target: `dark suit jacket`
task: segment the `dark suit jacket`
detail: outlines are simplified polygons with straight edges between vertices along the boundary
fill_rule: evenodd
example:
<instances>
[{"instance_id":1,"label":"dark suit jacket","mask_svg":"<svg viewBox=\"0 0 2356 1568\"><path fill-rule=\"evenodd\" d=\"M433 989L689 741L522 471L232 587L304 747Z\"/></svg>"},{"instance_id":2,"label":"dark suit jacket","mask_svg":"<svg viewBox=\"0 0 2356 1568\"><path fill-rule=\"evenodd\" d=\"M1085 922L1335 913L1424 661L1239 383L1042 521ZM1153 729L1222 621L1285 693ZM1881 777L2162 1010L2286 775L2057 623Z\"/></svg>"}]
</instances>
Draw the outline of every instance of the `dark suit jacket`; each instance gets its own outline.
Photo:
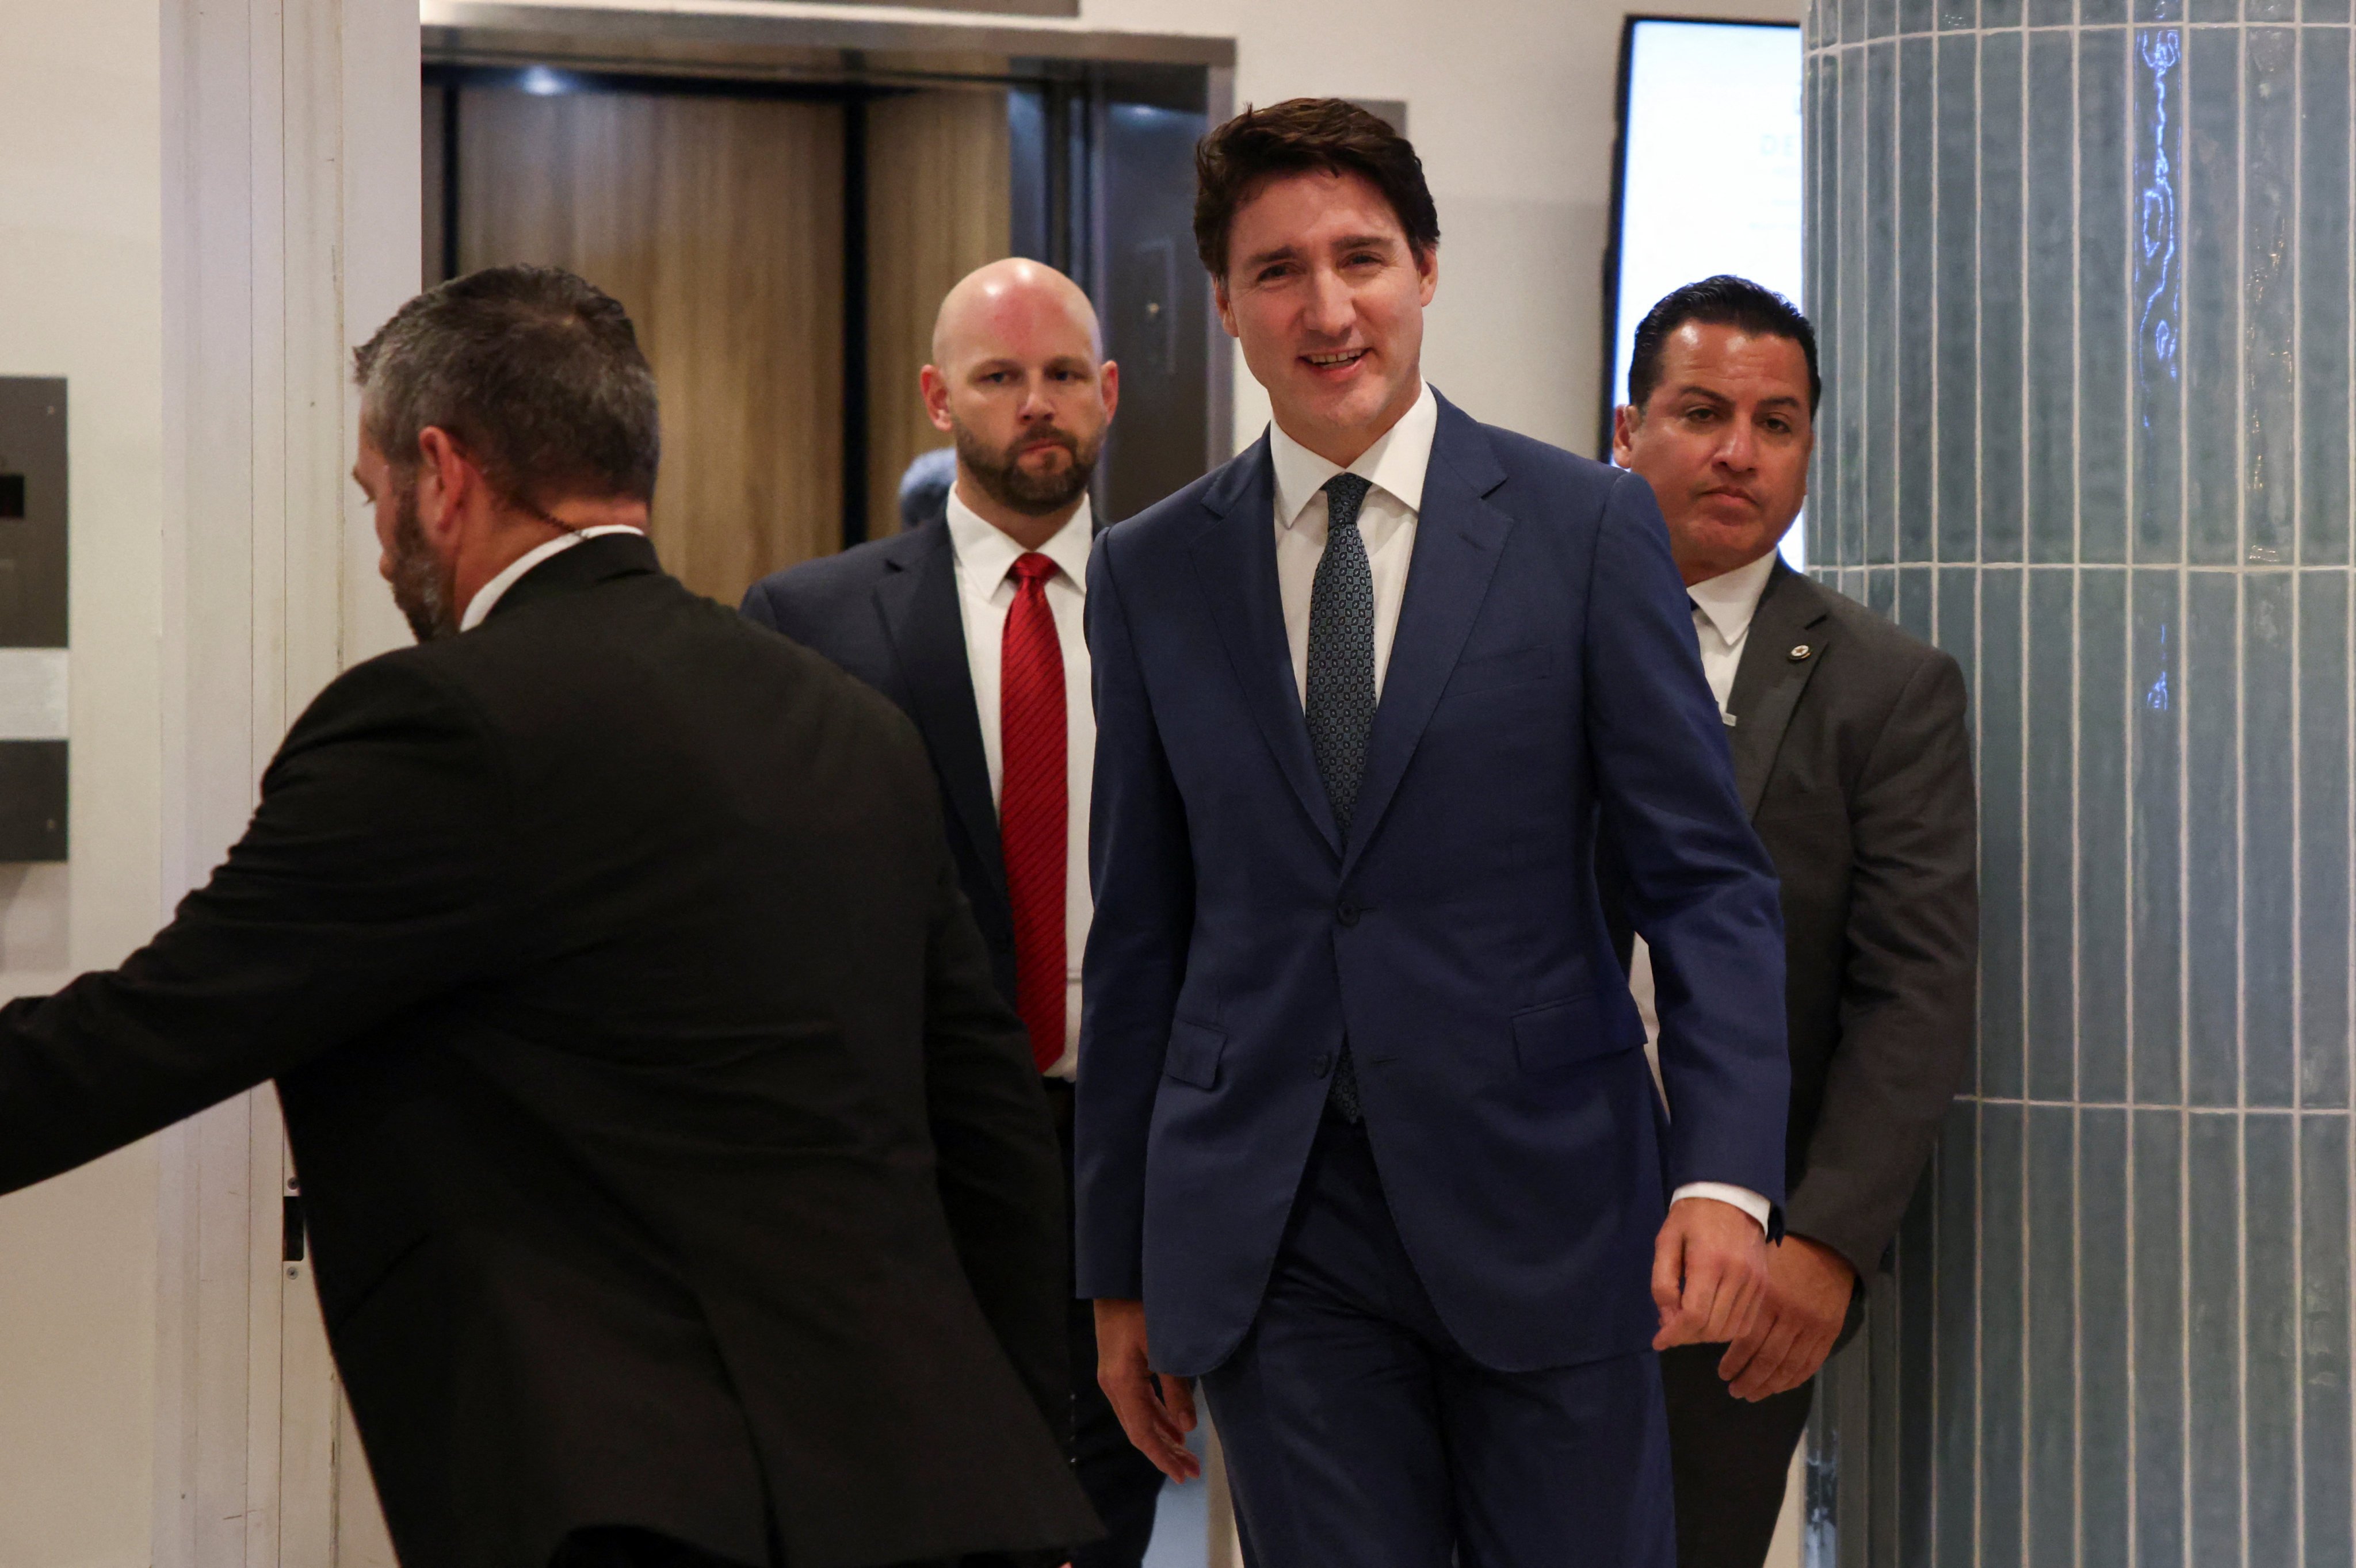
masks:
<instances>
[{"instance_id":1,"label":"dark suit jacket","mask_svg":"<svg viewBox=\"0 0 2356 1568\"><path fill-rule=\"evenodd\" d=\"M937 516L923 527L778 571L752 585L742 603L743 614L817 651L889 698L913 720L926 742L947 811L949 842L1001 994L1011 1004L1015 993L1015 951L1012 909L957 591L954 549L945 517Z\"/></svg>"},{"instance_id":2,"label":"dark suit jacket","mask_svg":"<svg viewBox=\"0 0 2356 1568\"><path fill-rule=\"evenodd\" d=\"M1091 1297L1144 1297L1157 1364L1193 1374L1220 1363L1252 1323L1345 1038L1397 1225L1438 1311L1466 1352L1500 1370L1558 1366L1644 1349L1658 1328L1648 1276L1669 1182L1729 1181L1781 1199L1787 1062L1781 1012L1783 944L1772 870L1743 815L1657 508L1644 481L1473 421L1442 400L1401 614L1347 843L1339 835L1312 755L1280 613L1267 442L1098 539L1087 600L1098 731L1092 827L1096 914L1087 951L1078 1102L1079 1290ZM1663 954L1665 1069L1682 1115L1661 1129L1637 1019L1600 912L1591 856L1599 815L1627 848L1637 923Z\"/></svg>"},{"instance_id":3,"label":"dark suit jacket","mask_svg":"<svg viewBox=\"0 0 2356 1568\"><path fill-rule=\"evenodd\" d=\"M1954 660L1865 607L1778 562L1754 613L1728 705L1738 723L1729 731L1739 792L1781 879L1792 1088L1787 1137L1788 1229L1834 1247L1869 1282L1885 1253L1968 1062L1975 1029L1977 940L1976 816L1963 677Z\"/></svg>"},{"instance_id":4,"label":"dark suit jacket","mask_svg":"<svg viewBox=\"0 0 2356 1568\"><path fill-rule=\"evenodd\" d=\"M1058 1152L1017 1021L998 999L956 883L920 740L897 711L828 664L681 589L639 538L590 539L522 577L477 630L357 666L309 707L267 773L253 824L210 881L123 967L0 1010L0 1189L30 1184L275 1076L300 1171L328 1333L403 1562L436 1568L525 1568L582 1525L643 1525L737 1561L842 1567L1085 1538L1090 1519L1059 1452L1066 1392Z\"/></svg>"}]
</instances>

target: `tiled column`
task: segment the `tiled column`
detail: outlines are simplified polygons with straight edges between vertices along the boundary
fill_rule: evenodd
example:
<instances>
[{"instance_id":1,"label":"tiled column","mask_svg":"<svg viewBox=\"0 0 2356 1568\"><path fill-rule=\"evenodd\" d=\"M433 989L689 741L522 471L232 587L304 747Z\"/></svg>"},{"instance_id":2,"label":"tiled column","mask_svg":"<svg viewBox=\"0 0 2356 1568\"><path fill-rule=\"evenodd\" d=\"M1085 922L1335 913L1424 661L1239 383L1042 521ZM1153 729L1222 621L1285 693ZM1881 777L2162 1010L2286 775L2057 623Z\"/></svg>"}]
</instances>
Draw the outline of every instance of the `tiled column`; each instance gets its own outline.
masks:
<instances>
[{"instance_id":1,"label":"tiled column","mask_svg":"<svg viewBox=\"0 0 2356 1568\"><path fill-rule=\"evenodd\" d=\"M2351 124L2350 0L1817 0L1807 25L1808 299L1823 338L1826 383L1807 543L1826 578L1956 655L1969 677L1982 792L1983 972L1978 1058L1860 1346L1837 1363L1821 1403L1811 1488L1815 1563L1948 1568L2316 1568L2356 1557L2351 1513Z\"/></svg>"}]
</instances>

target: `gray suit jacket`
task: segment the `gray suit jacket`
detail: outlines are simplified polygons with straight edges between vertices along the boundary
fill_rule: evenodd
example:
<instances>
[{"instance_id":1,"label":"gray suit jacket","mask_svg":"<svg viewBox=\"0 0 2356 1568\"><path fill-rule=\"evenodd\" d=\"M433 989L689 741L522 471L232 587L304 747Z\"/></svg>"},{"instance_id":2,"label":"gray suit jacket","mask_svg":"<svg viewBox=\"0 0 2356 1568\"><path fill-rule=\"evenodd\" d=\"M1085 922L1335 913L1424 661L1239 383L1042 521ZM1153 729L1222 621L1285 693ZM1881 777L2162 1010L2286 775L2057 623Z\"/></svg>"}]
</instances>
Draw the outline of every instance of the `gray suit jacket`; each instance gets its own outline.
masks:
<instances>
[{"instance_id":1,"label":"gray suit jacket","mask_svg":"<svg viewBox=\"0 0 2356 1568\"><path fill-rule=\"evenodd\" d=\"M1968 1063L1975 1032L1977 945L1976 813L1963 676L1955 661L1860 604L1778 563L1753 616L1728 706L1737 722L1728 731L1739 794L1778 872L1786 944L1787 1026L1792 1073L1787 1142L1787 1231L1831 1245L1869 1282L1881 1263ZM1611 908L1617 870L1608 855L1600 868Z\"/></svg>"},{"instance_id":2,"label":"gray suit jacket","mask_svg":"<svg viewBox=\"0 0 2356 1568\"><path fill-rule=\"evenodd\" d=\"M1788 1140L1788 1230L1833 1246L1869 1281L1884 1256L1968 1063L1975 1032L1977 948L1976 812L1963 676L1954 659L1857 603L1778 563L1753 617L1728 707L1738 721L1729 732L1739 791L1780 876L1787 954L1787 1022L1793 1070Z\"/></svg>"}]
</instances>

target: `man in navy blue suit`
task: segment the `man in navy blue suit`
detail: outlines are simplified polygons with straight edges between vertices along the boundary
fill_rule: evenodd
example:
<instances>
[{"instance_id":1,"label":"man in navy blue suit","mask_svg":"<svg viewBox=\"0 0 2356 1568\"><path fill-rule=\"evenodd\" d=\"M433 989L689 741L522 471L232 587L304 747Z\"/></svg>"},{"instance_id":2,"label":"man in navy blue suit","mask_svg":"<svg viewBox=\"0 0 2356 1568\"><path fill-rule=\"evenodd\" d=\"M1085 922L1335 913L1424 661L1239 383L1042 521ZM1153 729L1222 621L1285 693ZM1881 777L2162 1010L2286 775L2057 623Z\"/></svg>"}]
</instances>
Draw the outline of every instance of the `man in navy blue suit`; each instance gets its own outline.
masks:
<instances>
[{"instance_id":1,"label":"man in navy blue suit","mask_svg":"<svg viewBox=\"0 0 2356 1568\"><path fill-rule=\"evenodd\" d=\"M933 422L956 442L949 480L910 518L911 496L926 495L926 476L913 470L903 486L904 533L769 576L748 591L743 613L817 650L885 694L908 713L924 737L940 785L952 848L1002 993L1023 1016L1068 1157L1080 956L1089 920L1086 842L1093 736L1082 606L1086 563L1094 531L1087 489L1119 394L1118 367L1104 357L1096 315L1081 289L1059 272L1033 261L1008 259L976 270L944 298L920 388ZM1097 1355L1089 1310L1075 1301L1067 1330L1075 1384L1075 1468L1109 1534L1073 1552L1074 1568L1138 1568L1151 1538L1162 1477L1129 1442L1092 1376Z\"/></svg>"},{"instance_id":2,"label":"man in navy blue suit","mask_svg":"<svg viewBox=\"0 0 2356 1568\"><path fill-rule=\"evenodd\" d=\"M1472 421L1423 383L1421 314L1437 289L1438 219L1413 149L1375 116L1337 101L1293 101L1228 122L1199 149L1196 234L1223 320L1273 406L1271 431L1237 460L1099 539L1087 595L1098 726L1077 1135L1079 1293L1097 1303L1100 1378L1133 1442L1172 1475L1191 1474L1192 1380L1200 1379L1223 1436L1248 1555L1267 1568L1669 1568L1675 1546L1658 1349L1740 1336L1757 1305L1782 1194L1786 1069L1777 885L1743 812L1657 505L1644 481ZM1595 889L1592 852L1600 827L1628 862L1630 914L1653 951L1669 1119L1664 1122Z\"/></svg>"}]
</instances>

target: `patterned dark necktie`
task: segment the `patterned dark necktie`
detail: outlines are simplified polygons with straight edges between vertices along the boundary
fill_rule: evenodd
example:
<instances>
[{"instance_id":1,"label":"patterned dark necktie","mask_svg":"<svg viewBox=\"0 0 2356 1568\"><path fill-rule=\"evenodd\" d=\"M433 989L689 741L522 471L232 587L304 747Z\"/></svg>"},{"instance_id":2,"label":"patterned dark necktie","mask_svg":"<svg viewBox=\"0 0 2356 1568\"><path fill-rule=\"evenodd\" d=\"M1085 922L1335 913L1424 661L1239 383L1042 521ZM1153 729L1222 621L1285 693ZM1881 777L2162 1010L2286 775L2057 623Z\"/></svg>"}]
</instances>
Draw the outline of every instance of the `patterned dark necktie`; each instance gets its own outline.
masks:
<instances>
[{"instance_id":1,"label":"patterned dark necktie","mask_svg":"<svg viewBox=\"0 0 2356 1568\"><path fill-rule=\"evenodd\" d=\"M1066 1028L1066 883L1069 866L1066 694L1060 644L1044 585L1057 567L1044 552L1020 556L1011 570L1018 587L1002 632L1001 710L1001 846L1015 931L1017 1008L1030 1037L1035 1064L1043 1073L1056 1064L1065 1052Z\"/></svg>"},{"instance_id":2,"label":"patterned dark necktie","mask_svg":"<svg viewBox=\"0 0 2356 1568\"><path fill-rule=\"evenodd\" d=\"M1370 564L1357 521L1371 484L1365 478L1344 472L1327 482L1328 528L1326 545L1314 575L1311 597L1305 712L1316 763L1345 846L1348 842L1376 703L1374 649L1374 607ZM1333 1107L1347 1123L1357 1124L1363 1116L1352 1055L1345 1039L1335 1065L1329 1098Z\"/></svg>"}]
</instances>

